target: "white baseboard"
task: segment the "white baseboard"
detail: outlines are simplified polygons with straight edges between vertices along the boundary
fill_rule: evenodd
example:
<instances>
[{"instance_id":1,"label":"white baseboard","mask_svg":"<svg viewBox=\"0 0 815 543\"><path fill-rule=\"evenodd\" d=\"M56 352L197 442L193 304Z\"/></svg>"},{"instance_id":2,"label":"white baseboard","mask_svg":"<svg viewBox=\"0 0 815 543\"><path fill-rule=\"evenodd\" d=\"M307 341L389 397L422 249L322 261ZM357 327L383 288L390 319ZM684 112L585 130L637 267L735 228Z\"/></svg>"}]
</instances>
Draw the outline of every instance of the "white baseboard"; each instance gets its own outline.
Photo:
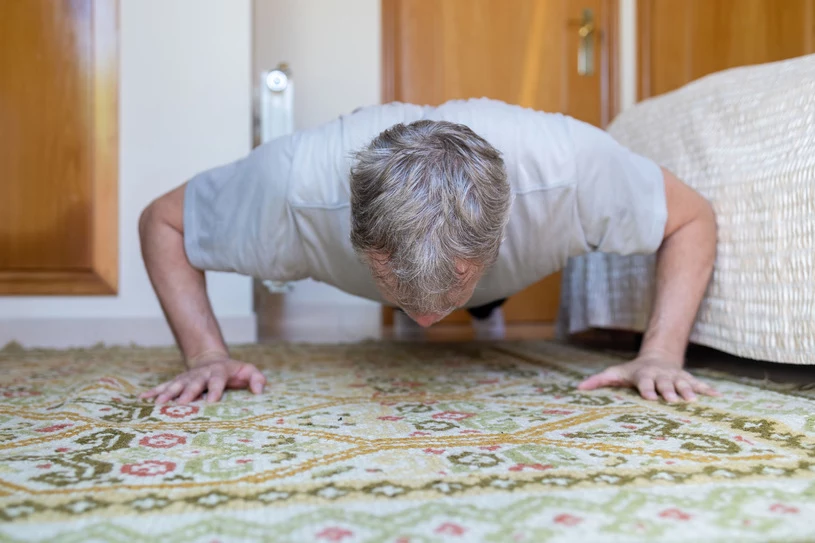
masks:
<instances>
[{"instance_id":1,"label":"white baseboard","mask_svg":"<svg viewBox=\"0 0 815 543\"><path fill-rule=\"evenodd\" d=\"M362 341L382 338L381 308L378 304L364 303L328 303L309 302L291 303L286 302L259 312L260 341L272 341L282 339L295 342L322 343L338 343Z\"/></svg>"},{"instance_id":2,"label":"white baseboard","mask_svg":"<svg viewBox=\"0 0 815 543\"><path fill-rule=\"evenodd\" d=\"M101 343L106 345L173 346L175 342L170 328L163 317L121 318L46 318L0 319L0 348L13 340L25 347L61 348L80 347L88 347ZM227 343L234 344L256 343L257 339L256 315L224 317L218 320Z\"/></svg>"}]
</instances>

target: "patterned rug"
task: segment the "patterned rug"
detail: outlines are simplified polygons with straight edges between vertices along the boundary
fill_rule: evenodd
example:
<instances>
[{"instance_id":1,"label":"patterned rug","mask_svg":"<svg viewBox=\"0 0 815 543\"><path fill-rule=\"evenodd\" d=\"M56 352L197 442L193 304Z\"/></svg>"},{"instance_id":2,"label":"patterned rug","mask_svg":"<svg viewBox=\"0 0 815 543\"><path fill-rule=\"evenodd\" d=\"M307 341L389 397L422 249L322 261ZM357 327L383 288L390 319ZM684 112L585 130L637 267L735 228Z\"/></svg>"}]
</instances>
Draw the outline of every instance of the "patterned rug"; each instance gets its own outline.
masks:
<instances>
[{"instance_id":1,"label":"patterned rug","mask_svg":"<svg viewBox=\"0 0 815 543\"><path fill-rule=\"evenodd\" d=\"M690 404L649 403L628 390L574 391L580 378L620 359L551 343L420 345L375 343L341 346L274 345L237 348L233 356L261 366L270 382L263 396L231 390L222 403L158 406L137 399L137 394L177 373L182 368L175 350L97 349L69 351L0 350L0 541L119 542L408 542L689 541L815 541L815 392L713 375L704 377L725 394Z\"/></svg>"}]
</instances>

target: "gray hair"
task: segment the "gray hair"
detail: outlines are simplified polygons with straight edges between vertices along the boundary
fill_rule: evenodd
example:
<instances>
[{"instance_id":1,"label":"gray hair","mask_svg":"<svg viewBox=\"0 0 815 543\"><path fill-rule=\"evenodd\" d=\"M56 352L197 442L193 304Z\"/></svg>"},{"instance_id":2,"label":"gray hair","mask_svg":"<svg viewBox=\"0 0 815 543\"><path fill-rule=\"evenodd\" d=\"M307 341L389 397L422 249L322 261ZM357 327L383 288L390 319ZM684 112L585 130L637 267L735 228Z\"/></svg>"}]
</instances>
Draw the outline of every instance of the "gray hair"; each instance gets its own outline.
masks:
<instances>
[{"instance_id":1,"label":"gray hair","mask_svg":"<svg viewBox=\"0 0 815 543\"><path fill-rule=\"evenodd\" d=\"M424 120L408 124L398 124L384 131L355 156L356 161L351 170L351 243L364 262L377 257L391 273L378 276L388 282L399 305L404 309L418 313L444 313L454 308L454 302L448 295L464 282L457 265L462 260L486 269L496 260L509 214L511 196L503 161L496 149L466 126L449 122Z\"/></svg>"}]
</instances>

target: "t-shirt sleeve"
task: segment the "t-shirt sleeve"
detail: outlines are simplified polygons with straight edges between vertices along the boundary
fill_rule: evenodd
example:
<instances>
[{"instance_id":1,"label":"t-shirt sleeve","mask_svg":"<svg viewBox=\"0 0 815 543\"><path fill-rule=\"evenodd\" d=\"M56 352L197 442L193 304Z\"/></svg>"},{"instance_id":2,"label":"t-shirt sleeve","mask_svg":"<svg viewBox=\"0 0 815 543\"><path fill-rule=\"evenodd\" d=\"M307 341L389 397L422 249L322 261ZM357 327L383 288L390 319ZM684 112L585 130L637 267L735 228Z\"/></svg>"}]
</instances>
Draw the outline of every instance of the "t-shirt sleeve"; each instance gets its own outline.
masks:
<instances>
[{"instance_id":1,"label":"t-shirt sleeve","mask_svg":"<svg viewBox=\"0 0 815 543\"><path fill-rule=\"evenodd\" d=\"M286 136L257 147L245 157L200 173L190 179L185 190L184 207L184 245L188 260L194 267L204 270L234 272L259 278L286 281L300 278L302 251L296 229L291 219L287 198L292 158L292 137Z\"/></svg>"},{"instance_id":2,"label":"t-shirt sleeve","mask_svg":"<svg viewBox=\"0 0 815 543\"><path fill-rule=\"evenodd\" d=\"M590 124L569 118L569 130L573 145L576 164L576 198L577 212L585 239L585 250L626 255L655 253L662 243L667 216L667 209L663 174L661 168L653 161L635 153L620 144L608 133Z\"/></svg>"}]
</instances>

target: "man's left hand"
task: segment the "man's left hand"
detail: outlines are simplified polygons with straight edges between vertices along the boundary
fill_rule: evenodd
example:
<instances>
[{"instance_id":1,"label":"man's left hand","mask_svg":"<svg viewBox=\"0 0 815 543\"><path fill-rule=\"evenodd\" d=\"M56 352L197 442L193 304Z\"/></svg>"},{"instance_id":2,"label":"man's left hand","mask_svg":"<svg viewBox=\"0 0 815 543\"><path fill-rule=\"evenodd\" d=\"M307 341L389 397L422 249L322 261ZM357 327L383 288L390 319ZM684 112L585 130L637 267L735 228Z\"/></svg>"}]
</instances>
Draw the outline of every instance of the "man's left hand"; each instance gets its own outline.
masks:
<instances>
[{"instance_id":1,"label":"man's left hand","mask_svg":"<svg viewBox=\"0 0 815 543\"><path fill-rule=\"evenodd\" d=\"M635 387L644 399L657 400L661 396L669 403L680 401L680 397L687 401L694 401L698 398L696 393L719 397L720 393L705 383L701 382L682 368L682 360L666 360L665 355L649 354L642 354L635 359L629 362L613 366L600 373L586 379L578 386L578 390L591 390L604 387Z\"/></svg>"}]
</instances>

